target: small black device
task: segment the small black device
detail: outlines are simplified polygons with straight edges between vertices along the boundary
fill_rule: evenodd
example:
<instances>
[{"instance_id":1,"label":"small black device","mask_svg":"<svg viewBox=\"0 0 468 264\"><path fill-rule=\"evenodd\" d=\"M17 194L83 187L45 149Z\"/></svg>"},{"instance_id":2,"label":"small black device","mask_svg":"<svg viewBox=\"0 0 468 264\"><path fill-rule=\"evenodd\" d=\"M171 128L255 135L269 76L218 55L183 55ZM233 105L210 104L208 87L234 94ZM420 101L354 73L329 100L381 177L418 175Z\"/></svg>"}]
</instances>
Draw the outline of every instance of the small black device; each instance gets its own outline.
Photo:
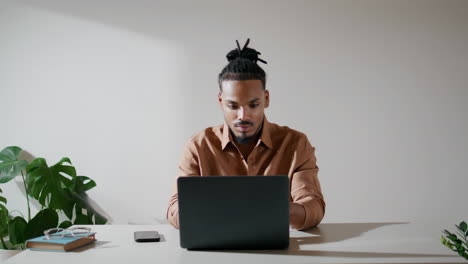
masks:
<instances>
[{"instance_id":1,"label":"small black device","mask_svg":"<svg viewBox=\"0 0 468 264\"><path fill-rule=\"evenodd\" d=\"M135 231L134 234L134 238L136 242L156 242L160 241L160 236L158 232L156 231Z\"/></svg>"}]
</instances>

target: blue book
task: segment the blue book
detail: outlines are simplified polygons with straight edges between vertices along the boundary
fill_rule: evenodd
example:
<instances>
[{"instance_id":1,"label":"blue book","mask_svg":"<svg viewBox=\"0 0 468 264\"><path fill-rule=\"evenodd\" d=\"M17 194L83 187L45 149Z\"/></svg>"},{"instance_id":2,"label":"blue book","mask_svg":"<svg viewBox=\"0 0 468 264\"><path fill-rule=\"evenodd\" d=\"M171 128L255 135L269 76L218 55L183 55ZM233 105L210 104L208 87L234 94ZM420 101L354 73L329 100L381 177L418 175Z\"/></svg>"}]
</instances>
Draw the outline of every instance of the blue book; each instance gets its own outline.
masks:
<instances>
[{"instance_id":1,"label":"blue book","mask_svg":"<svg viewBox=\"0 0 468 264\"><path fill-rule=\"evenodd\" d=\"M26 241L26 248L33 250L61 251L63 252L71 250L87 245L96 241L95 236L96 232L92 232L88 234L77 234L76 237L66 236L62 238L58 239L47 239L46 236L37 237Z\"/></svg>"}]
</instances>

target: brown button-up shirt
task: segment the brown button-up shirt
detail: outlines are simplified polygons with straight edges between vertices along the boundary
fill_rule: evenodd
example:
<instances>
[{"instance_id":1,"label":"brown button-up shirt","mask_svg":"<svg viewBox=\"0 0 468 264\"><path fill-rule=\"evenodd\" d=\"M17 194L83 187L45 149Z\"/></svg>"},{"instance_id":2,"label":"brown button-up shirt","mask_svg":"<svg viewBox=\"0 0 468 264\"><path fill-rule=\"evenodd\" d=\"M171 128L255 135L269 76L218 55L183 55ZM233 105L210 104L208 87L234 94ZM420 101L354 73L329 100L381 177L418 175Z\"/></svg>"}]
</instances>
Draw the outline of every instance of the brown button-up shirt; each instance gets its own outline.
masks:
<instances>
[{"instance_id":1,"label":"brown button-up shirt","mask_svg":"<svg viewBox=\"0 0 468 264\"><path fill-rule=\"evenodd\" d=\"M290 201L301 204L305 209L305 221L300 223L289 223L292 227L301 230L318 225L323 218L325 211L325 204L317 174L319 169L316 164L315 149L304 134L288 127L270 123L264 118L263 126L260 139L246 161L235 145L227 124L208 128L192 137L185 147L179 165L179 172L178 177L189 176L269 175L288 175L290 183ZM167 211L167 219L175 227L179 229L177 184L170 199Z\"/></svg>"}]
</instances>

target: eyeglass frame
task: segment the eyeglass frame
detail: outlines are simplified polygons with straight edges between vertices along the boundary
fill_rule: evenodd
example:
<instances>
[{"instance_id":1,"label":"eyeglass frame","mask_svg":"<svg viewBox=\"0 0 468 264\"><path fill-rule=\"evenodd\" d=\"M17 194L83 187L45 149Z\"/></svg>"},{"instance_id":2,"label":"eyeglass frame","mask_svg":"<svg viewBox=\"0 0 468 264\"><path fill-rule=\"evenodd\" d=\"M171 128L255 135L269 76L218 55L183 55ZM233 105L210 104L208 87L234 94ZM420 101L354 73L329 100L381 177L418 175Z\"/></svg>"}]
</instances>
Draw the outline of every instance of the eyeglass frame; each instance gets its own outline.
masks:
<instances>
[{"instance_id":1,"label":"eyeglass frame","mask_svg":"<svg viewBox=\"0 0 468 264\"><path fill-rule=\"evenodd\" d=\"M52 228L48 229L43 232L45 236L44 239L47 240L51 240L60 239L66 237L79 237L78 234L90 234L91 232L91 228L87 227L74 227L70 228ZM86 232L81 232L75 233L74 231L76 230L83 230ZM50 233L51 231L55 231L54 233Z\"/></svg>"}]
</instances>

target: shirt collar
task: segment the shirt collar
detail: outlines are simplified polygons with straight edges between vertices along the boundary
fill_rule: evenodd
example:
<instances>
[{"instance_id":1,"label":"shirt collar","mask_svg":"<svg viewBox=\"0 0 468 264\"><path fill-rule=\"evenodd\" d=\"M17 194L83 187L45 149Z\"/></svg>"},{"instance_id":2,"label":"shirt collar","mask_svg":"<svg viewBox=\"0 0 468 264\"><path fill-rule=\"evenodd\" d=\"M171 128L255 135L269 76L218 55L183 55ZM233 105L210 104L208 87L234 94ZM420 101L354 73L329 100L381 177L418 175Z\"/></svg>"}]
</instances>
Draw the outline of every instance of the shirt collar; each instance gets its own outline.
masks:
<instances>
[{"instance_id":1,"label":"shirt collar","mask_svg":"<svg viewBox=\"0 0 468 264\"><path fill-rule=\"evenodd\" d=\"M232 141L232 137L230 133L229 127L225 120L223 128L222 141L222 150L224 150L228 144L228 143Z\"/></svg>"},{"instance_id":2,"label":"shirt collar","mask_svg":"<svg viewBox=\"0 0 468 264\"><path fill-rule=\"evenodd\" d=\"M271 149L273 149L273 147L271 137L270 124L267 119L265 115L264 117L262 129L260 140L261 143L262 141L264 145ZM222 150L224 150L228 144L230 142L234 144L234 143L229 127L226 122L224 122L223 129L222 140L221 138L222 146Z\"/></svg>"}]
</instances>

